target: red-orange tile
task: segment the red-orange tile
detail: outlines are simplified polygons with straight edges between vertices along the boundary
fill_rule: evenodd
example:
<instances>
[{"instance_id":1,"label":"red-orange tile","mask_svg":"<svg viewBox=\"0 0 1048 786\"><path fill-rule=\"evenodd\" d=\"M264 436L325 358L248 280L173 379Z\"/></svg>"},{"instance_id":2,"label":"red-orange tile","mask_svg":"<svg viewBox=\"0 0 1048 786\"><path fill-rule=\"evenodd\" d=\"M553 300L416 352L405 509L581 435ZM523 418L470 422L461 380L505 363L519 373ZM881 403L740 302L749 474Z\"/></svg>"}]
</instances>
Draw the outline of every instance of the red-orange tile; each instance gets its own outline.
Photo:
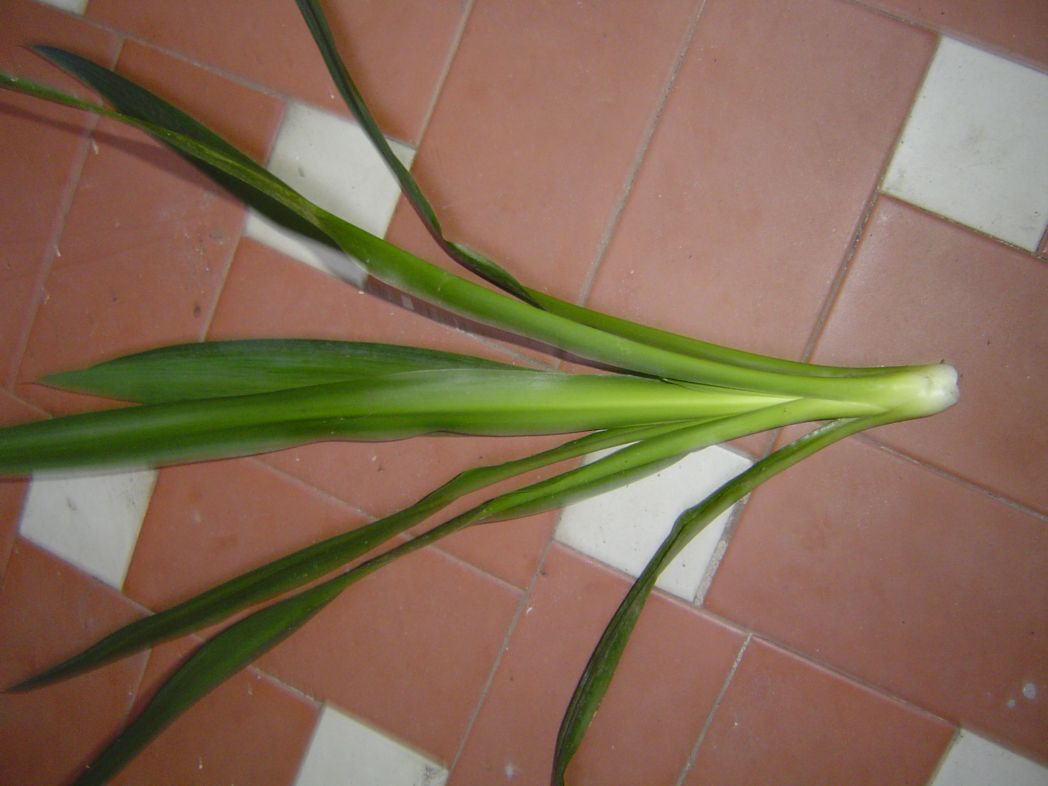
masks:
<instances>
[{"instance_id":1,"label":"red-orange tile","mask_svg":"<svg viewBox=\"0 0 1048 786\"><path fill-rule=\"evenodd\" d=\"M26 384L52 371L79 367L108 358L169 343L198 340L202 336L240 228L242 208L203 186L204 180L188 164L133 133L108 125L104 134L95 134L100 153L89 156L59 246L62 252L49 276L20 370L19 381ZM19 394L53 411L84 407L70 395L22 384Z\"/></svg>"},{"instance_id":2,"label":"red-orange tile","mask_svg":"<svg viewBox=\"0 0 1048 786\"><path fill-rule=\"evenodd\" d=\"M210 128L235 144L257 160L266 161L283 112L283 103L275 97L239 85L183 60L133 41L127 41L122 48L117 68L118 72L188 112Z\"/></svg>"},{"instance_id":3,"label":"red-orange tile","mask_svg":"<svg viewBox=\"0 0 1048 786\"><path fill-rule=\"evenodd\" d=\"M573 299L579 295L683 41L695 3L680 0L642 5L624 0L599 4L554 3L537 6L527 0L512 2L480 2L475 5L413 168L450 237L472 244L516 272L525 282Z\"/></svg>"},{"instance_id":4,"label":"red-orange tile","mask_svg":"<svg viewBox=\"0 0 1048 786\"><path fill-rule=\"evenodd\" d=\"M700 748L694 767L684 782L688 786L749 786L753 784L848 784L856 786L923 786L929 781L955 730L949 724L834 674L755 638L745 653Z\"/></svg>"},{"instance_id":5,"label":"red-orange tile","mask_svg":"<svg viewBox=\"0 0 1048 786\"><path fill-rule=\"evenodd\" d=\"M0 778L4 783L46 786L69 782L122 726L144 667L145 655L137 655L63 682L26 693L0 695ZM18 541L11 556L0 599L0 681L5 687L69 656L137 616L130 603L111 590L28 542Z\"/></svg>"},{"instance_id":6,"label":"red-orange tile","mask_svg":"<svg viewBox=\"0 0 1048 786\"><path fill-rule=\"evenodd\" d=\"M531 784L548 783L557 729L571 693L604 626L630 585L622 576L554 545L515 632L461 758L451 775L450 786L477 786L507 782ZM674 784L711 709L743 641L743 635L682 604L657 595L650 599L623 657L607 695L568 772L568 782L584 784Z\"/></svg>"},{"instance_id":7,"label":"red-orange tile","mask_svg":"<svg viewBox=\"0 0 1048 786\"><path fill-rule=\"evenodd\" d=\"M241 243L217 309L209 338L220 339L276 336L371 341L413 345L486 356L505 361L509 359L472 338L357 290L250 240ZM326 443L265 455L263 460L376 516L385 516L410 504L463 470L483 464L498 463L534 452L557 440L426 437L383 443ZM451 550L522 587L531 578L538 553L548 539L552 521L527 520L498 525L501 535L493 536L477 531L457 536L446 544Z\"/></svg>"},{"instance_id":8,"label":"red-orange tile","mask_svg":"<svg viewBox=\"0 0 1048 786\"><path fill-rule=\"evenodd\" d=\"M342 505L279 474L250 458L166 468L159 475L124 586L125 593L153 609L165 607L244 571L270 561L296 549L361 524L361 517Z\"/></svg>"},{"instance_id":9,"label":"red-orange tile","mask_svg":"<svg viewBox=\"0 0 1048 786\"><path fill-rule=\"evenodd\" d=\"M193 0L176 3L142 3L135 0L92 0L87 16L170 49L312 103L345 112L321 58L298 11L289 3L258 3L251 0L226 0L221 3ZM457 2L343 2L323 4L339 49L358 86L386 134L410 141L417 140L460 24L464 6Z\"/></svg>"},{"instance_id":10,"label":"red-orange tile","mask_svg":"<svg viewBox=\"0 0 1048 786\"><path fill-rule=\"evenodd\" d=\"M28 479L0 478L0 578L1 580L18 530L23 503L28 486ZM7 393L0 390L0 427L38 419L40 413Z\"/></svg>"},{"instance_id":11,"label":"red-orange tile","mask_svg":"<svg viewBox=\"0 0 1048 786\"><path fill-rule=\"evenodd\" d=\"M932 418L896 425L876 432L877 439L1035 508L1048 511L1048 485L1044 481L1044 461L1048 451L1048 430L1040 426L1048 409L1048 309L1048 270L1042 261L891 199L880 199L814 355L817 362L879 364L949 361L960 370L960 404Z\"/></svg>"},{"instance_id":12,"label":"red-orange tile","mask_svg":"<svg viewBox=\"0 0 1048 786\"><path fill-rule=\"evenodd\" d=\"M929 26L948 35L1043 68L1048 65L1048 8L1041 0L1000 0L991 4L964 0L939 0L933 4L918 0L868 0L868 4L917 23Z\"/></svg>"},{"instance_id":13,"label":"red-orange tile","mask_svg":"<svg viewBox=\"0 0 1048 786\"><path fill-rule=\"evenodd\" d=\"M61 216L65 196L75 179L87 143L85 132L91 116L71 109L60 108L37 99L4 91L0 96L0 123L4 144L0 152L0 165L4 174L0 189L4 210L0 220L0 235L4 240L4 256L0 264L0 282L12 276L35 274L40 264L51 256L50 242ZM46 44L66 48L109 65L116 52L116 37L67 15L25 0L5 0L2 9L5 23L0 29L0 70L89 96L76 82L27 48L31 44Z\"/></svg>"},{"instance_id":14,"label":"red-orange tile","mask_svg":"<svg viewBox=\"0 0 1048 786\"><path fill-rule=\"evenodd\" d=\"M316 698L326 700L424 750L438 760L449 761L455 753L495 661L520 597L518 591L430 549L399 560L351 587L297 633L259 661L259 667Z\"/></svg>"},{"instance_id":15,"label":"red-orange tile","mask_svg":"<svg viewBox=\"0 0 1048 786\"><path fill-rule=\"evenodd\" d=\"M705 601L709 608L961 725L1042 757L1048 754L1048 702L1023 698L1024 685L1048 683L1048 532L1043 521L861 440L848 440L810 458L755 492L746 507Z\"/></svg>"},{"instance_id":16,"label":"red-orange tile","mask_svg":"<svg viewBox=\"0 0 1048 786\"><path fill-rule=\"evenodd\" d=\"M45 373L167 343L197 340L203 335L243 223L243 208L182 159L136 132L106 121L98 126L58 246L60 252L49 277L20 371L19 381L28 382ZM178 95L186 100L186 109L209 119L231 109L252 113L253 123L240 121L222 129L257 152L265 149L279 116L280 104L241 85L152 51L132 46L126 59L129 72L153 84L175 76L187 83ZM22 387L22 395L54 411L85 407L85 402L46 389Z\"/></svg>"},{"instance_id":17,"label":"red-orange tile","mask_svg":"<svg viewBox=\"0 0 1048 786\"><path fill-rule=\"evenodd\" d=\"M158 736L112 783L122 786L180 786L186 784L248 784L262 786L288 786L293 783L316 721L318 709L315 703L251 668L234 675L196 703ZM152 693L199 642L192 640L181 640L157 648L151 654L134 712L138 712Z\"/></svg>"},{"instance_id":18,"label":"red-orange tile","mask_svg":"<svg viewBox=\"0 0 1048 786\"><path fill-rule=\"evenodd\" d=\"M92 119L85 114L5 91L0 96L0 136L5 141L0 151L0 203L5 207L0 218L0 236L5 246L0 264L0 385L11 385L37 301L38 281L53 257L55 236L60 226L68 195L76 180L88 143L85 131ZM107 64L112 63L117 38L71 17L31 2L8 0L3 5L4 24L0 28L0 70L71 90L83 96L89 95L74 82L26 48L27 44L46 43L71 49Z\"/></svg>"},{"instance_id":19,"label":"red-orange tile","mask_svg":"<svg viewBox=\"0 0 1048 786\"><path fill-rule=\"evenodd\" d=\"M708 340L766 353L798 358L808 339L831 283L848 249L912 102L935 44L933 36L849 4L825 0L800 4L779 0L711 0L704 7L699 27L598 276L590 302L597 308Z\"/></svg>"}]
</instances>

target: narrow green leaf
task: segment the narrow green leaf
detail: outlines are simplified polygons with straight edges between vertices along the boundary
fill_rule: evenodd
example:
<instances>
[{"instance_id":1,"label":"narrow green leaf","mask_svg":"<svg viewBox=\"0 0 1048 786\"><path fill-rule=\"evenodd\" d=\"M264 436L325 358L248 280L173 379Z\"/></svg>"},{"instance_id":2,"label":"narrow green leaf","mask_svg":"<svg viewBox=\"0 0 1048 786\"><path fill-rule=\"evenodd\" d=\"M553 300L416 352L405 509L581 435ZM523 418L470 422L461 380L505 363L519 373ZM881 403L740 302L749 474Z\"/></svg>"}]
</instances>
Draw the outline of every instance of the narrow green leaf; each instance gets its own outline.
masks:
<instances>
[{"instance_id":1,"label":"narrow green leaf","mask_svg":"<svg viewBox=\"0 0 1048 786\"><path fill-rule=\"evenodd\" d=\"M274 604L252 614L221 632L198 649L157 691L143 710L88 767L75 782L74 786L101 786L120 770L166 727L194 703L269 649L287 638L338 595L344 587L352 574L343 574L322 584Z\"/></svg>"},{"instance_id":2,"label":"narrow green leaf","mask_svg":"<svg viewBox=\"0 0 1048 786\"><path fill-rule=\"evenodd\" d=\"M33 50L94 90L113 105L121 113L183 135L221 153L245 167L265 171L258 163L227 140L204 125L187 113L121 75L73 53L51 46L33 46ZM254 208L271 220L296 232L327 245L333 245L330 239L297 213L262 191L246 186L240 178L201 160L176 146L172 147L207 176L238 199Z\"/></svg>"},{"instance_id":3,"label":"narrow green leaf","mask_svg":"<svg viewBox=\"0 0 1048 786\"><path fill-rule=\"evenodd\" d=\"M852 434L891 421L891 416L837 420L815 430L771 454L723 485L699 503L680 514L670 532L642 571L613 615L594 650L577 684L558 731L551 782L555 786L564 786L567 767L578 748L606 692L633 630L661 572L701 530L719 515L767 480L814 453Z\"/></svg>"},{"instance_id":4,"label":"narrow green leaf","mask_svg":"<svg viewBox=\"0 0 1048 786\"><path fill-rule=\"evenodd\" d=\"M512 370L516 367L476 357L413 347L371 343L296 339L259 339L206 342L171 346L122 357L82 369L51 374L41 380L45 385L143 403L160 403L276 391L405 372L440 369L493 369Z\"/></svg>"},{"instance_id":5,"label":"narrow green leaf","mask_svg":"<svg viewBox=\"0 0 1048 786\"><path fill-rule=\"evenodd\" d=\"M608 333L534 307L463 279L423 260L320 208L270 173L189 136L128 115L93 104L45 86L5 74L0 74L0 86L116 119L147 132L182 152L214 167L287 207L334 240L343 251L361 262L371 274L394 287L471 318L631 372L734 388L855 403L856 412L829 414L825 417L867 414L892 410L901 404L919 399L929 387L928 378L940 374L940 366L884 370L883 374L851 378L817 377L755 369L682 354Z\"/></svg>"},{"instance_id":6,"label":"narrow green leaf","mask_svg":"<svg viewBox=\"0 0 1048 786\"><path fill-rule=\"evenodd\" d=\"M588 435L538 453L499 464L472 468L461 473L408 508L384 518L309 546L240 575L170 608L135 621L115 631L79 653L9 688L6 692L21 692L52 683L97 667L162 641L189 633L225 618L238 611L310 582L344 565L401 533L465 495L518 475L599 450L662 435L683 427L677 424L609 430Z\"/></svg>"},{"instance_id":7,"label":"narrow green leaf","mask_svg":"<svg viewBox=\"0 0 1048 786\"><path fill-rule=\"evenodd\" d=\"M105 466L157 465L253 454L318 441L342 439L385 440L435 433L501 436L565 433L689 420L745 412L790 400L715 388L695 390L650 379L613 375L579 375L496 368L450 368L396 373L280 391L146 405L41 420L0 429L0 474L25 474L33 471Z\"/></svg>"},{"instance_id":8,"label":"narrow green leaf","mask_svg":"<svg viewBox=\"0 0 1048 786\"><path fill-rule=\"evenodd\" d=\"M337 49L328 23L318 0L296 0L300 11L321 53L330 74L340 94L377 151L398 180L401 190L433 238L452 259L484 279L521 300L534 306L538 305L525 288L507 271L486 257L460 244L449 242L444 235L435 212L408 168L395 155L357 88Z\"/></svg>"}]
</instances>

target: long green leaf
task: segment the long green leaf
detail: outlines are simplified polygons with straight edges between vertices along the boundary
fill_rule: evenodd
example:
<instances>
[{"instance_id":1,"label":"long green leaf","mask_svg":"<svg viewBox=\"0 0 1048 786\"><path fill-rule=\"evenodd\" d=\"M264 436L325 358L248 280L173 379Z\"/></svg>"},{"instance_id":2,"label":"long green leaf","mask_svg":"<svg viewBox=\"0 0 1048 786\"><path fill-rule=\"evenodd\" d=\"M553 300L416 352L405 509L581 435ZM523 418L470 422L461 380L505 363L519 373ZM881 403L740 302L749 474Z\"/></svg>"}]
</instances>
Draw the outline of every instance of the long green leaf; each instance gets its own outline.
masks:
<instances>
[{"instance_id":1,"label":"long green leaf","mask_svg":"<svg viewBox=\"0 0 1048 786\"><path fill-rule=\"evenodd\" d=\"M145 405L36 421L0 429L0 474L22 474L43 470L104 466L157 465L253 454L317 441L338 439L383 440L435 433L501 436L566 433L698 419L739 413L787 403L789 399L714 388L697 389L643 378L614 375L580 375L495 368L451 369L397 373L273 392ZM829 401L821 412L851 414L851 406Z\"/></svg>"},{"instance_id":2,"label":"long green leaf","mask_svg":"<svg viewBox=\"0 0 1048 786\"><path fill-rule=\"evenodd\" d=\"M319 0L295 0L321 52L330 73L345 102L397 179L403 193L433 238L452 259L520 299L574 321L649 345L693 356L736 364L749 368L815 376L842 377L875 375L885 373L882 367L844 368L798 362L736 350L650 327L579 306L522 285L507 271L489 258L461 243L451 241L444 235L435 211L412 174L394 154L339 54Z\"/></svg>"},{"instance_id":3,"label":"long green leaf","mask_svg":"<svg viewBox=\"0 0 1048 786\"><path fill-rule=\"evenodd\" d=\"M181 151L238 179L287 207L333 239L344 252L361 262L370 273L390 285L478 321L559 347L583 357L641 374L763 392L848 401L865 401L875 410L886 411L919 397L928 384L926 377L939 373L939 366L897 370L886 369L883 374L854 378L823 378L740 367L720 361L688 356L605 332L534 307L464 279L423 260L318 207L271 173L179 132L87 102L43 85L0 73L0 86L116 119L143 130Z\"/></svg>"},{"instance_id":4,"label":"long green leaf","mask_svg":"<svg viewBox=\"0 0 1048 786\"><path fill-rule=\"evenodd\" d=\"M507 271L486 257L459 244L450 243L444 235L435 212L413 176L392 150L351 77L335 45L331 31L318 0L296 0L300 11L320 51L331 76L343 99L376 149L399 182L400 188L432 237L453 260L512 295L533 305L538 305L525 288Z\"/></svg>"},{"instance_id":5,"label":"long green leaf","mask_svg":"<svg viewBox=\"0 0 1048 786\"><path fill-rule=\"evenodd\" d=\"M472 525L517 516L540 509L558 508L581 495L594 495L609 484L633 480L658 470L692 447L724 439L725 434L739 435L743 424L755 426L752 414L741 418L726 418L675 430L664 430L595 462L496 497L380 555L321 584L249 615L199 647L192 657L165 682L142 711L85 772L75 786L102 784L136 755L146 744L197 700L295 631L351 584L402 557ZM599 441L594 440L587 446L591 448Z\"/></svg>"},{"instance_id":6,"label":"long green leaf","mask_svg":"<svg viewBox=\"0 0 1048 786\"><path fill-rule=\"evenodd\" d=\"M122 357L82 369L51 374L40 381L45 384L70 390L143 403L159 403L277 391L404 372L443 369L496 369L511 370L515 367L471 356L405 346L372 343L294 339L256 339L194 343L171 346Z\"/></svg>"},{"instance_id":7,"label":"long green leaf","mask_svg":"<svg viewBox=\"0 0 1048 786\"><path fill-rule=\"evenodd\" d=\"M240 575L170 608L135 621L115 631L79 653L7 689L9 693L30 690L89 670L162 641L192 632L250 606L310 582L342 566L384 543L464 496L513 477L598 450L659 436L686 427L677 424L608 430L585 436L551 449L500 464L472 468L461 473L408 508L384 518L309 546Z\"/></svg>"},{"instance_id":8,"label":"long green leaf","mask_svg":"<svg viewBox=\"0 0 1048 786\"><path fill-rule=\"evenodd\" d=\"M723 485L699 503L680 514L670 532L642 571L613 615L589 659L572 696L558 732L551 780L554 786L564 786L566 770L578 748L606 692L633 630L661 572L704 527L762 483L816 452L852 434L892 421L891 415L872 418L857 418L836 420L809 433L771 454Z\"/></svg>"}]
</instances>

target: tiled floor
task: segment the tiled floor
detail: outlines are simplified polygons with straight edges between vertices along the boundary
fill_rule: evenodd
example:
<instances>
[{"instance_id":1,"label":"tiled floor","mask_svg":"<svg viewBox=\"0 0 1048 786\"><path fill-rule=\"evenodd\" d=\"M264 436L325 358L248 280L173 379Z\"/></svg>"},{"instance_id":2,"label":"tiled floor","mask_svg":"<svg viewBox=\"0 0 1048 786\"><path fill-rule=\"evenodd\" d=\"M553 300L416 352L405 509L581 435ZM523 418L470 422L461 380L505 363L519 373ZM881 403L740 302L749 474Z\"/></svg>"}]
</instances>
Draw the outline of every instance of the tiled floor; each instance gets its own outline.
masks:
<instances>
[{"instance_id":1,"label":"tiled floor","mask_svg":"<svg viewBox=\"0 0 1048 786\"><path fill-rule=\"evenodd\" d=\"M848 440L757 490L668 575L645 612L602 709L568 774L574 784L901 784L959 786L1048 784L1048 75L1048 5L1038 0L921 3L904 0L614 0L598 4L520 0L330 0L333 27L379 120L434 201L448 234L494 255L531 285L632 318L745 348L832 363L865 364L949 360L962 371L962 403L944 415ZM767 438L707 451L613 497L460 535L364 580L298 633L189 711L114 781L121 784L540 785L548 782L554 735L568 695L605 621L674 511L762 454ZM428 320L397 296L373 297L329 274L363 283L360 271L288 243L164 149L113 124L0 95L0 424L112 404L34 386L40 375L166 342L250 336L335 337L413 343L529 364L556 362L532 348ZM467 466L519 456L549 440L428 439L402 443L313 446L260 457L171 469L0 481L0 683L10 684L127 621L291 549L397 509ZM291 3L0 0L0 69L73 86L20 46L43 41L91 55L176 100L339 212L441 262L342 107ZM36 693L0 696L0 784L66 784L197 642L186 638Z\"/></svg>"}]
</instances>

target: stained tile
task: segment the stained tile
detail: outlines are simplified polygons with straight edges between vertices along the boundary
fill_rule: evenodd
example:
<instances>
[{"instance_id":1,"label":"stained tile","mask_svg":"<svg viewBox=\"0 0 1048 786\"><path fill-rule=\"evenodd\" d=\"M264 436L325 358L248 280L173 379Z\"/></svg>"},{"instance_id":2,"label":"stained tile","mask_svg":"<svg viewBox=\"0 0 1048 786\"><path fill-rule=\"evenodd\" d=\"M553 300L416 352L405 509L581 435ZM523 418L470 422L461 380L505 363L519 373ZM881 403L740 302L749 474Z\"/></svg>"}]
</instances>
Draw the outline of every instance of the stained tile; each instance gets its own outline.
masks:
<instances>
[{"instance_id":1,"label":"stained tile","mask_svg":"<svg viewBox=\"0 0 1048 786\"><path fill-rule=\"evenodd\" d=\"M717 710L689 776L684 780L685 786L809 783L845 783L863 786L886 784L925 786L954 730L945 722L876 693L755 638L748 647Z\"/></svg>"},{"instance_id":2,"label":"stained tile","mask_svg":"<svg viewBox=\"0 0 1048 786\"><path fill-rule=\"evenodd\" d=\"M443 762L453 757L495 661L519 599L519 592L439 553L423 551L389 565L355 585L290 638L259 661L260 668L310 695L338 706Z\"/></svg>"},{"instance_id":3,"label":"stained tile","mask_svg":"<svg viewBox=\"0 0 1048 786\"><path fill-rule=\"evenodd\" d=\"M434 205L448 236L476 247L516 272L526 282L574 300L581 290L686 33L694 3L678 0L643 6L619 0L598 5L549 3L539 11L532 2L480 2L474 7L415 164L415 172Z\"/></svg>"},{"instance_id":4,"label":"stained tile","mask_svg":"<svg viewBox=\"0 0 1048 786\"><path fill-rule=\"evenodd\" d=\"M879 429L875 438L1028 505L1048 511L1048 490L1043 481L1043 459L1048 453L1048 435L1043 429L1031 428L1030 413L1048 411L1048 371L1042 359L1048 354L1048 312L1043 308L1048 287L1048 269L1035 259L890 199L881 199L871 218L840 295L814 353L816 362L848 364L902 364L948 360L960 370L961 403L935 417Z\"/></svg>"},{"instance_id":5,"label":"stained tile","mask_svg":"<svg viewBox=\"0 0 1048 786\"><path fill-rule=\"evenodd\" d=\"M131 472L94 472L55 474L41 473L33 477L25 503L20 525L20 534L117 589L122 587L156 479L156 472L151 469Z\"/></svg>"},{"instance_id":6,"label":"stained tile","mask_svg":"<svg viewBox=\"0 0 1048 786\"><path fill-rule=\"evenodd\" d=\"M1048 65L1048 43L1043 33L1048 25L1048 8L1038 0L1003 0L994 4L972 3L962 0L944 0L931 4L917 0L870 0L869 4L918 23L947 32L956 38L1035 64Z\"/></svg>"},{"instance_id":7,"label":"stained tile","mask_svg":"<svg viewBox=\"0 0 1048 786\"><path fill-rule=\"evenodd\" d=\"M723 448L713 447L692 454L651 476L565 508L558 524L555 537L559 542L637 577L671 529L677 516L686 509L699 502L720 485L746 469L750 463L739 455ZM689 602L694 599L705 576L732 512L729 510L717 517L670 563L659 578L657 586ZM609 455L613 451L602 451L593 458Z\"/></svg>"},{"instance_id":8,"label":"stained tile","mask_svg":"<svg viewBox=\"0 0 1048 786\"><path fill-rule=\"evenodd\" d=\"M447 778L446 768L393 739L328 705L324 707L294 786L327 786L336 782L352 786L382 783L388 786L443 786Z\"/></svg>"},{"instance_id":9,"label":"stained tile","mask_svg":"<svg viewBox=\"0 0 1048 786\"><path fill-rule=\"evenodd\" d=\"M6 782L37 786L70 782L79 769L98 753L123 722L144 667L144 654L110 664L90 673L26 693L0 695L0 769ZM111 590L30 543L19 541L15 546L0 595L0 681L5 687L69 656L137 616L128 602ZM75 717L76 733L70 733L70 723Z\"/></svg>"},{"instance_id":10,"label":"stained tile","mask_svg":"<svg viewBox=\"0 0 1048 786\"><path fill-rule=\"evenodd\" d=\"M178 786L189 783L212 784L257 784L261 786L288 786L292 781L307 747L319 710L313 702L253 669L249 668L234 675L188 709L143 750L112 782L121 786ZM190 652L194 642L182 640L152 650L133 713L139 712L150 695Z\"/></svg>"},{"instance_id":11,"label":"stained tile","mask_svg":"<svg viewBox=\"0 0 1048 786\"><path fill-rule=\"evenodd\" d=\"M297 10L289 4L268 4L261 6L251 0L234 0L217 4L200 0L190 0L176 4L141 3L136 0L92 0L87 16L153 42L316 105L345 112L321 58ZM450 56L464 10L460 3L413 0L395 3L326 3L324 7L339 49L358 86L385 132L404 140L417 140L444 68Z\"/></svg>"},{"instance_id":12,"label":"stained tile","mask_svg":"<svg viewBox=\"0 0 1048 786\"><path fill-rule=\"evenodd\" d=\"M981 786L985 784L1009 784L1013 786L1042 786L1048 782L1048 768L1031 760L1018 755L977 735L962 729L958 737L950 748L930 786Z\"/></svg>"},{"instance_id":13,"label":"stained tile","mask_svg":"<svg viewBox=\"0 0 1048 786\"><path fill-rule=\"evenodd\" d=\"M220 300L209 337L215 339L283 336L371 341L414 345L485 356L504 361L510 359L464 333L440 325L390 303L334 282L329 276L297 263L249 239L241 244ZM550 440L522 438L512 440L457 437L432 437L384 443L324 443L266 455L262 460L378 517L405 507L468 467L508 461L550 445ZM538 554L550 535L553 521L533 518L503 523L456 535L444 544L452 551L521 587L530 580Z\"/></svg>"},{"instance_id":14,"label":"stained tile","mask_svg":"<svg viewBox=\"0 0 1048 786\"><path fill-rule=\"evenodd\" d=\"M948 38L942 40L893 157L883 185L885 192L1034 252L1048 224L1048 104L1048 76Z\"/></svg>"},{"instance_id":15,"label":"stained tile","mask_svg":"<svg viewBox=\"0 0 1048 786\"><path fill-rule=\"evenodd\" d=\"M125 593L151 608L161 608L208 588L214 584L311 543L362 523L360 518L344 506L307 489L252 460L244 459L188 465L161 470L153 498L125 584Z\"/></svg>"},{"instance_id":16,"label":"stained tile","mask_svg":"<svg viewBox=\"0 0 1048 786\"><path fill-rule=\"evenodd\" d=\"M1048 568L1048 534L1043 521L867 443L848 440L810 458L756 491L746 506L705 601L709 608L940 715L1042 756L1048 751L1043 730L1048 722L1048 701L1023 699L1023 686L1048 682L1048 591L1042 578Z\"/></svg>"},{"instance_id":17,"label":"stained tile","mask_svg":"<svg viewBox=\"0 0 1048 786\"><path fill-rule=\"evenodd\" d=\"M391 217L399 194L399 187L396 180L361 128L350 120L295 102L288 107L267 166L271 171L315 203L376 235L383 235ZM250 211L245 230L246 235L322 270L327 270L361 287L367 272L339 252L321 243L299 236L279 226L255 211ZM391 146L401 162L410 168L414 150L392 141Z\"/></svg>"},{"instance_id":18,"label":"stained tile","mask_svg":"<svg viewBox=\"0 0 1048 786\"><path fill-rule=\"evenodd\" d=\"M494 783L547 783L550 773L557 728L577 680L602 629L629 586L618 574L554 545L509 645L462 755L452 773L451 786L477 786ZM605 699L568 772L568 782L591 784L674 784L744 639L739 633L664 596L652 596L640 620Z\"/></svg>"},{"instance_id":19,"label":"stained tile","mask_svg":"<svg viewBox=\"0 0 1048 786\"><path fill-rule=\"evenodd\" d=\"M825 1L806 3L710 0L704 7L699 27L596 280L590 305L631 319L751 351L797 357L807 341L835 273L846 254L933 50L933 37L850 4Z\"/></svg>"},{"instance_id":20,"label":"stained tile","mask_svg":"<svg viewBox=\"0 0 1048 786\"><path fill-rule=\"evenodd\" d=\"M28 327L37 304L39 288L39 276L37 272L17 277L7 277L2 280L4 289L2 303L3 307L0 311L0 386L7 386L13 383L24 342L28 333Z\"/></svg>"}]
</instances>

